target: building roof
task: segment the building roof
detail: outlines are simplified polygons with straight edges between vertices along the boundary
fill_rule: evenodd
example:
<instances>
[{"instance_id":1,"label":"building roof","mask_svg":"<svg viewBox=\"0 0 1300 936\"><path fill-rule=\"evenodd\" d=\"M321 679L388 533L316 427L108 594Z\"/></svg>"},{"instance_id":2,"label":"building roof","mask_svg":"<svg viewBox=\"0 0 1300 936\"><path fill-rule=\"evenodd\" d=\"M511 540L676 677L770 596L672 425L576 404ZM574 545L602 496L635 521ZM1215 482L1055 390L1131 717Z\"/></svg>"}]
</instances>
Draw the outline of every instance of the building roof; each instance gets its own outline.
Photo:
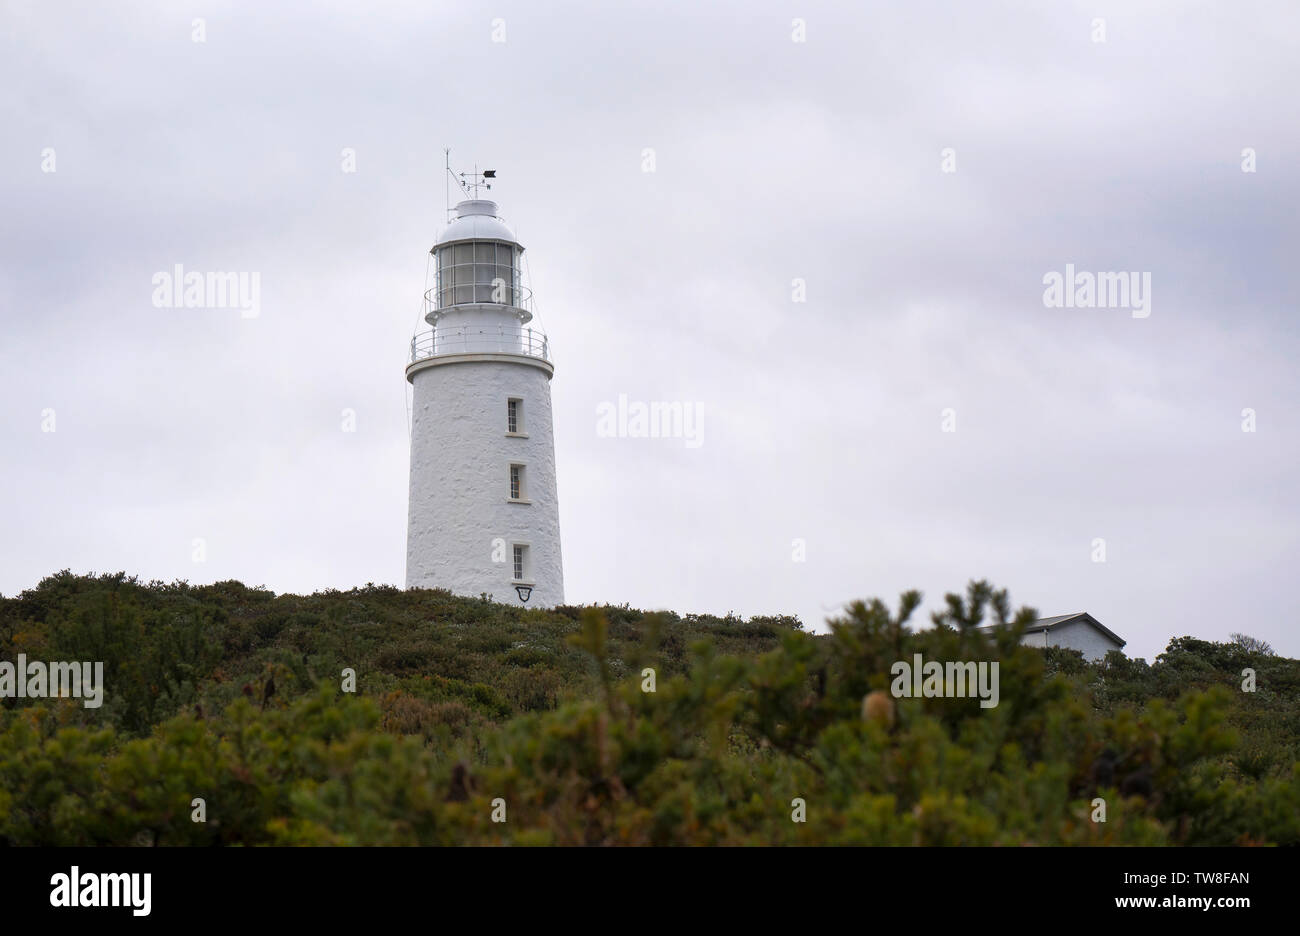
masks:
<instances>
[{"instance_id":1,"label":"building roof","mask_svg":"<svg viewBox=\"0 0 1300 936\"><path fill-rule=\"evenodd\" d=\"M439 235L434 245L434 250L447 243L469 240L486 240L503 241L518 244L515 234L497 215L497 203L488 200L472 199L463 201L456 205L457 218L450 223Z\"/></svg>"},{"instance_id":2,"label":"building roof","mask_svg":"<svg viewBox=\"0 0 1300 936\"><path fill-rule=\"evenodd\" d=\"M1062 625L1078 621L1082 621L1091 625L1104 635L1118 644L1121 648L1126 645L1125 641L1086 612L1077 612L1039 619L1025 629L1025 633L1033 633L1051 630ZM993 624L980 626L980 630L991 630L999 625Z\"/></svg>"}]
</instances>

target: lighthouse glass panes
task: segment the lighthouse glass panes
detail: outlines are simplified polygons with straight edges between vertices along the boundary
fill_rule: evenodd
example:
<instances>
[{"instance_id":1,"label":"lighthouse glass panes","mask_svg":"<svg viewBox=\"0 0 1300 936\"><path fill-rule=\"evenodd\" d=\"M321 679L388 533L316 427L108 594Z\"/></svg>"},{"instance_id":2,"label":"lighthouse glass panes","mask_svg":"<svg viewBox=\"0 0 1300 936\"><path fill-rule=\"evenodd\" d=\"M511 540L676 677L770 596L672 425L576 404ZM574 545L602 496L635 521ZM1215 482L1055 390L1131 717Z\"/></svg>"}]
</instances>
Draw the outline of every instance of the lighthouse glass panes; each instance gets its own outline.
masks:
<instances>
[{"instance_id":1,"label":"lighthouse glass panes","mask_svg":"<svg viewBox=\"0 0 1300 936\"><path fill-rule=\"evenodd\" d=\"M507 432L511 434L519 434L522 430L520 416L520 405L521 401L515 398L508 399L507 414Z\"/></svg>"},{"instance_id":2,"label":"lighthouse glass panes","mask_svg":"<svg viewBox=\"0 0 1300 936\"><path fill-rule=\"evenodd\" d=\"M513 500L520 500L523 496L523 465L510 465L510 498Z\"/></svg>"},{"instance_id":3,"label":"lighthouse glass panes","mask_svg":"<svg viewBox=\"0 0 1300 936\"><path fill-rule=\"evenodd\" d=\"M440 308L469 303L494 303L514 306L518 305L517 273L519 249L511 245L490 241L471 241L447 245L438 250L438 296Z\"/></svg>"},{"instance_id":4,"label":"lighthouse glass panes","mask_svg":"<svg viewBox=\"0 0 1300 936\"><path fill-rule=\"evenodd\" d=\"M519 581L524 581L526 546L518 544L513 547L514 580Z\"/></svg>"}]
</instances>

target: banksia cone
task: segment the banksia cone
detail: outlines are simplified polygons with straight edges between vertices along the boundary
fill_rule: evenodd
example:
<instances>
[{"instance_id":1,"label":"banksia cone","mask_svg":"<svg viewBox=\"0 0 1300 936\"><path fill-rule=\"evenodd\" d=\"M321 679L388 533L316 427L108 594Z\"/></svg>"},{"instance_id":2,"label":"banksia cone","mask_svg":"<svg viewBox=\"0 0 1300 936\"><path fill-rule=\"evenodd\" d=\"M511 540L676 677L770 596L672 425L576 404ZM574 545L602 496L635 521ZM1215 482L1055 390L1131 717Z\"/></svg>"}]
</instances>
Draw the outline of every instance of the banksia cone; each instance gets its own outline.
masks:
<instances>
[{"instance_id":1,"label":"banksia cone","mask_svg":"<svg viewBox=\"0 0 1300 936\"><path fill-rule=\"evenodd\" d=\"M865 696L862 705L862 720L878 723L882 728L888 730L893 727L895 720L895 703L888 693L882 690L876 690Z\"/></svg>"}]
</instances>

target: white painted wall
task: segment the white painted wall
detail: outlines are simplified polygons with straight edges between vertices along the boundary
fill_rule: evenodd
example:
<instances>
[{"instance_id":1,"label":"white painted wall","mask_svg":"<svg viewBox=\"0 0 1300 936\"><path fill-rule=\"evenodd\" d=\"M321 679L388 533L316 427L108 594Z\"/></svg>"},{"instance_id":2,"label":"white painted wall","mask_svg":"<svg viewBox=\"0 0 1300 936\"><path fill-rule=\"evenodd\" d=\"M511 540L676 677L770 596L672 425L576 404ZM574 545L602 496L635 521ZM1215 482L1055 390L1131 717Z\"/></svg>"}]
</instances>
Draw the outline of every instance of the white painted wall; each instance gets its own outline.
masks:
<instances>
[{"instance_id":1,"label":"white painted wall","mask_svg":"<svg viewBox=\"0 0 1300 936\"><path fill-rule=\"evenodd\" d=\"M1027 634L1022 637L1022 645L1044 648L1050 645L1081 651L1086 659L1093 661L1102 659L1110 649L1123 649L1117 644L1085 622L1071 622L1054 627L1049 631L1045 630Z\"/></svg>"},{"instance_id":2,"label":"white painted wall","mask_svg":"<svg viewBox=\"0 0 1300 936\"><path fill-rule=\"evenodd\" d=\"M1119 645L1084 621L1072 621L1053 628L1051 641L1054 646L1060 646L1081 651L1086 659L1093 661L1102 659L1110 649L1122 649Z\"/></svg>"},{"instance_id":3,"label":"white painted wall","mask_svg":"<svg viewBox=\"0 0 1300 936\"><path fill-rule=\"evenodd\" d=\"M1021 642L1023 646L1030 646L1044 649L1048 646L1047 637L1047 630L1023 634Z\"/></svg>"},{"instance_id":4,"label":"white painted wall","mask_svg":"<svg viewBox=\"0 0 1300 936\"><path fill-rule=\"evenodd\" d=\"M519 605L513 574L513 543L529 545L530 567L524 578L536 584L527 606L550 607L564 602L549 372L525 360L455 360L433 358L408 370L413 387L413 410L408 530L407 587L444 587L459 595L475 596L488 592L497 601ZM507 436L507 400L512 396L524 399L524 438ZM524 463L527 504L509 502L510 463ZM505 540L505 562L493 563L493 539Z\"/></svg>"}]
</instances>

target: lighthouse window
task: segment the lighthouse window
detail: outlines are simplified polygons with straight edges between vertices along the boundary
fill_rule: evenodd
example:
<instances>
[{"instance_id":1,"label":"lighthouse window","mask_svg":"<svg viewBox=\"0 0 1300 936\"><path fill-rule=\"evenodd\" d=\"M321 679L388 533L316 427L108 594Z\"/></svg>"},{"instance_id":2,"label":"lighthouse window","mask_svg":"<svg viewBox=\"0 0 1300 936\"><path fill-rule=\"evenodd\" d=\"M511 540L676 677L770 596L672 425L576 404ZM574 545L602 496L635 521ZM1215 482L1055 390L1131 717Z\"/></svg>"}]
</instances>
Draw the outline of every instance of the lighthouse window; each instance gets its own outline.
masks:
<instances>
[{"instance_id":1,"label":"lighthouse window","mask_svg":"<svg viewBox=\"0 0 1300 936\"><path fill-rule=\"evenodd\" d=\"M525 496L524 475L524 465L512 464L510 467L510 498L513 500L523 500Z\"/></svg>"},{"instance_id":2,"label":"lighthouse window","mask_svg":"<svg viewBox=\"0 0 1300 936\"><path fill-rule=\"evenodd\" d=\"M452 250L447 247L439 251L439 307L449 307L453 302L453 294L452 289L454 282Z\"/></svg>"},{"instance_id":3,"label":"lighthouse window","mask_svg":"<svg viewBox=\"0 0 1300 936\"><path fill-rule=\"evenodd\" d=\"M515 544L513 548L513 565L514 579L521 582L524 578L526 553L527 549L526 545Z\"/></svg>"},{"instance_id":4,"label":"lighthouse window","mask_svg":"<svg viewBox=\"0 0 1300 936\"><path fill-rule=\"evenodd\" d=\"M474 268L475 288L475 302L491 302L497 300L493 293L493 280L495 273L495 267L489 263L476 262ZM486 245L489 253L492 245ZM480 252L485 245L479 245Z\"/></svg>"},{"instance_id":5,"label":"lighthouse window","mask_svg":"<svg viewBox=\"0 0 1300 936\"><path fill-rule=\"evenodd\" d=\"M503 293L497 296L495 300L514 305L515 301L513 293L515 282L512 254L514 248L503 244L495 244L495 263L492 269L492 280L500 280L504 285ZM490 251L493 245L487 245ZM492 262L490 258L487 262Z\"/></svg>"},{"instance_id":6,"label":"lighthouse window","mask_svg":"<svg viewBox=\"0 0 1300 936\"><path fill-rule=\"evenodd\" d=\"M507 431L512 434L516 434L522 432L521 407L521 401L515 397L508 400L507 425Z\"/></svg>"},{"instance_id":7,"label":"lighthouse window","mask_svg":"<svg viewBox=\"0 0 1300 936\"><path fill-rule=\"evenodd\" d=\"M440 307L473 302L485 303L492 302L512 305L516 303L516 277L515 264L516 252L514 246L492 242L475 242L449 245L438 250L438 296ZM503 285L498 292L497 281Z\"/></svg>"},{"instance_id":8,"label":"lighthouse window","mask_svg":"<svg viewBox=\"0 0 1300 936\"><path fill-rule=\"evenodd\" d=\"M454 259L454 300L456 304L474 302L473 276L473 244L457 244L452 248Z\"/></svg>"}]
</instances>

